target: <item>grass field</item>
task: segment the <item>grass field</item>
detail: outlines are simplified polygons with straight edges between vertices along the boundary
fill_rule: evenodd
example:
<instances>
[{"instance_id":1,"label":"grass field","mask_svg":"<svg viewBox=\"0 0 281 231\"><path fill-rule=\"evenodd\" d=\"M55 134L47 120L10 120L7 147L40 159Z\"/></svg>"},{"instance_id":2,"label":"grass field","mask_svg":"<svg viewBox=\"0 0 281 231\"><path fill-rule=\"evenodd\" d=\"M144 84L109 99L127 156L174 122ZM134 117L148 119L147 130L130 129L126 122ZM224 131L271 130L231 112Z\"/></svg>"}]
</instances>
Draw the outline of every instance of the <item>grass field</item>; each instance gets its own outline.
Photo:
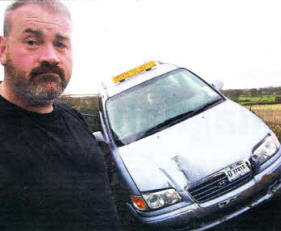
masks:
<instances>
[{"instance_id":1,"label":"grass field","mask_svg":"<svg viewBox=\"0 0 281 231\"><path fill-rule=\"evenodd\" d=\"M277 97L273 96L269 96L253 97L249 97L241 96L237 98L237 102L243 105L246 104L271 104L275 103L275 98Z\"/></svg>"},{"instance_id":2,"label":"grass field","mask_svg":"<svg viewBox=\"0 0 281 231\"><path fill-rule=\"evenodd\" d=\"M281 142L281 104L275 104L273 105L257 105L247 106L248 110L249 109L262 119L275 133Z\"/></svg>"}]
</instances>

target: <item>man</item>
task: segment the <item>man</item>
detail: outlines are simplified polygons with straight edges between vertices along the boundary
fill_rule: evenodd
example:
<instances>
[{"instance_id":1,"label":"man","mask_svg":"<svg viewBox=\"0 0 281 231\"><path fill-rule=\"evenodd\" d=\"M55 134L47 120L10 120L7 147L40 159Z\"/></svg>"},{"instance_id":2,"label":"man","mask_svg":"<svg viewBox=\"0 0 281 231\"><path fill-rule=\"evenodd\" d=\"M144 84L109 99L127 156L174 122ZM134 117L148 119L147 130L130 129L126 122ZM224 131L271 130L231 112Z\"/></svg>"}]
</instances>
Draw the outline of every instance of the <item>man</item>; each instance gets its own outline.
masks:
<instances>
[{"instance_id":1,"label":"man","mask_svg":"<svg viewBox=\"0 0 281 231\"><path fill-rule=\"evenodd\" d=\"M0 36L0 60L5 72L4 80L0 86L0 230L78 230L119 230L119 223L116 216L116 211L113 205L104 162L104 158L80 114L64 104L55 100L63 91L70 80L72 67L71 46L71 24L70 15L66 7L60 2L53 0L17 0L6 11L4 23L4 36Z\"/></svg>"}]
</instances>

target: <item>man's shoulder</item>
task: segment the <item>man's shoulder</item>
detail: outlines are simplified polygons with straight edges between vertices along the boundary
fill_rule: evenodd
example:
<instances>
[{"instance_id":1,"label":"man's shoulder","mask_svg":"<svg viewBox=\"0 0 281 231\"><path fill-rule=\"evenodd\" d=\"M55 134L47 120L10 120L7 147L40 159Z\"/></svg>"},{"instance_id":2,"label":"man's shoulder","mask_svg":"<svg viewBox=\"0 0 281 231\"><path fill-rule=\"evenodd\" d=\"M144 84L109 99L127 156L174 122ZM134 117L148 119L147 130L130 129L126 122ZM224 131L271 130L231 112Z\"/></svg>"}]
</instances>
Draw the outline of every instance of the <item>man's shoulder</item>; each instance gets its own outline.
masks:
<instances>
[{"instance_id":1,"label":"man's shoulder","mask_svg":"<svg viewBox=\"0 0 281 231\"><path fill-rule=\"evenodd\" d=\"M71 116L69 117L75 118L80 120L84 123L85 121L83 117L80 112L79 112L75 109L66 103L60 100L55 100L54 103L55 106L55 110L59 111L61 114Z\"/></svg>"},{"instance_id":2,"label":"man's shoulder","mask_svg":"<svg viewBox=\"0 0 281 231\"><path fill-rule=\"evenodd\" d=\"M54 105L57 111L58 110L68 111L72 113L78 113L78 111L77 111L72 107L68 104L58 99L57 98L54 102Z\"/></svg>"}]
</instances>

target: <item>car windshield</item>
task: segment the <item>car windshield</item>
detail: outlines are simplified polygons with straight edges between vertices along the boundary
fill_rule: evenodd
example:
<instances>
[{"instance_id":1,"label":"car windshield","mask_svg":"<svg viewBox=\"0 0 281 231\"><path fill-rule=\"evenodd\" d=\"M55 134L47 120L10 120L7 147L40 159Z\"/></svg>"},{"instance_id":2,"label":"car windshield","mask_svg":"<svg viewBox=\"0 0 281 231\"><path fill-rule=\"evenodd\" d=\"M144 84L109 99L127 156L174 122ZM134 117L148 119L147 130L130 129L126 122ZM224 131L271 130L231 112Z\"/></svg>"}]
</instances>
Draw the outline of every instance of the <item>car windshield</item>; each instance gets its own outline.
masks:
<instances>
[{"instance_id":1,"label":"car windshield","mask_svg":"<svg viewBox=\"0 0 281 231\"><path fill-rule=\"evenodd\" d=\"M223 98L215 91L199 78L189 71L185 69L178 69L169 72L138 85L108 99L106 103L106 108L112 133L117 145L120 146L125 145L164 129L203 111L223 100Z\"/></svg>"}]
</instances>

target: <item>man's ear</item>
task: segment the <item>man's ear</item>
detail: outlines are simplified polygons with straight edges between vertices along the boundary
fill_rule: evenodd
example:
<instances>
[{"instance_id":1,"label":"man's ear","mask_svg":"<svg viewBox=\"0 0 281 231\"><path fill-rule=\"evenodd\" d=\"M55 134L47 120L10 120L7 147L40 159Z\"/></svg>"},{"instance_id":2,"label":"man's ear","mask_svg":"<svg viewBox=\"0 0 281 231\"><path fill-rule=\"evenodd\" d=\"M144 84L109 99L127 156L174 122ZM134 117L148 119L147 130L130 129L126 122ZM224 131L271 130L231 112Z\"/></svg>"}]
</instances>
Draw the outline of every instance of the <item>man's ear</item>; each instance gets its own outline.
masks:
<instances>
[{"instance_id":1,"label":"man's ear","mask_svg":"<svg viewBox=\"0 0 281 231\"><path fill-rule=\"evenodd\" d=\"M2 65L5 65L6 63L6 53L7 41L5 37L4 36L0 36L0 61Z\"/></svg>"}]
</instances>

